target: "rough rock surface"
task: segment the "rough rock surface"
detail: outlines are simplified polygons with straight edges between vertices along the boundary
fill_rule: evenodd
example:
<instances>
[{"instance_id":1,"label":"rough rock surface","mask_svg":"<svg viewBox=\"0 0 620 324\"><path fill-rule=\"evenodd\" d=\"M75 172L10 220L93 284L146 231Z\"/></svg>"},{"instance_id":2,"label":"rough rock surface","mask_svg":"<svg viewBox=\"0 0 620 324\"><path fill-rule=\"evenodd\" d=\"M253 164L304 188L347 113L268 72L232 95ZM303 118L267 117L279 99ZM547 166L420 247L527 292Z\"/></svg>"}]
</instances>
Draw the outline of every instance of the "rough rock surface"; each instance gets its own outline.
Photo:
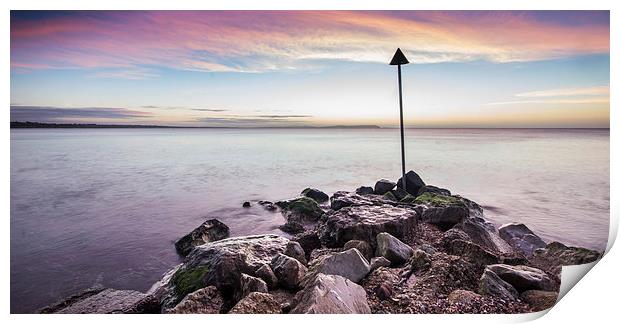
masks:
<instances>
[{"instance_id":1,"label":"rough rock surface","mask_svg":"<svg viewBox=\"0 0 620 324\"><path fill-rule=\"evenodd\" d=\"M396 183L392 181L385 179L379 179L375 184L374 189L374 193L378 195L383 195L392 190L396 185Z\"/></svg>"},{"instance_id":2,"label":"rough rock surface","mask_svg":"<svg viewBox=\"0 0 620 324\"><path fill-rule=\"evenodd\" d=\"M530 260L531 265L544 270L555 275L555 276L560 277L561 273L561 267L564 265L573 265L590 263L599 259L602 255L601 253L596 251L578 247L570 247L558 242L553 242L548 244L546 248L535 250Z\"/></svg>"},{"instance_id":3,"label":"rough rock surface","mask_svg":"<svg viewBox=\"0 0 620 324\"><path fill-rule=\"evenodd\" d=\"M383 232L388 233L401 240L408 233L412 233L417 223L417 213L412 209L383 205L381 206L357 206L347 207L331 213L326 216L319 226L319 235L322 243L328 247L342 247L348 240L360 240L368 242L371 246L376 247L376 235Z\"/></svg>"},{"instance_id":4,"label":"rough rock surface","mask_svg":"<svg viewBox=\"0 0 620 324\"><path fill-rule=\"evenodd\" d=\"M125 313L154 313L159 311L158 301L150 296L140 292L131 290L119 290L107 288L97 287L85 291L70 297L54 305L42 309L40 313L75 314L102 314Z\"/></svg>"},{"instance_id":5,"label":"rough rock surface","mask_svg":"<svg viewBox=\"0 0 620 324\"><path fill-rule=\"evenodd\" d=\"M411 170L405 174L405 179L406 191L413 196L417 196L419 189L425 186L424 182L417 173ZM403 188L403 179L402 177L398 180L397 185L399 188Z\"/></svg>"},{"instance_id":6,"label":"rough rock surface","mask_svg":"<svg viewBox=\"0 0 620 324\"><path fill-rule=\"evenodd\" d=\"M511 257L518 257L520 253L517 253L507 242L500 238L493 224L492 224L481 217L473 217L465 220L453 227L462 231L467 234L468 238L467 240L472 242L495 254Z\"/></svg>"},{"instance_id":7,"label":"rough rock surface","mask_svg":"<svg viewBox=\"0 0 620 324\"><path fill-rule=\"evenodd\" d=\"M426 186L420 188L417 194L418 196L423 194L427 192L439 195L451 196L451 192L447 189L441 188L434 186L430 185L426 185Z\"/></svg>"},{"instance_id":8,"label":"rough rock surface","mask_svg":"<svg viewBox=\"0 0 620 324\"><path fill-rule=\"evenodd\" d=\"M332 254L326 257L320 262L313 264L308 274L309 278L305 278L303 282L311 281L320 273L331 275L338 275L354 282L358 282L366 276L370 271L370 266L366 260L356 248L352 248L341 252ZM308 285L305 282L304 285Z\"/></svg>"},{"instance_id":9,"label":"rough rock surface","mask_svg":"<svg viewBox=\"0 0 620 324\"><path fill-rule=\"evenodd\" d=\"M278 280L270 266L266 264L264 264L256 270L255 275L266 283L267 287L271 290L276 288L278 284Z\"/></svg>"},{"instance_id":10,"label":"rough rock surface","mask_svg":"<svg viewBox=\"0 0 620 324\"><path fill-rule=\"evenodd\" d=\"M466 290L458 289L453 291L449 294L447 298L451 303L468 305L473 303L480 299L481 297L480 295L472 291Z\"/></svg>"},{"instance_id":11,"label":"rough rock surface","mask_svg":"<svg viewBox=\"0 0 620 324\"><path fill-rule=\"evenodd\" d=\"M253 292L259 292L268 293L268 287L266 283L262 279L247 275L248 274L241 274L240 283L240 288L237 292L236 291L237 295L234 300L239 300L243 298L249 294Z\"/></svg>"},{"instance_id":12,"label":"rough rock surface","mask_svg":"<svg viewBox=\"0 0 620 324\"><path fill-rule=\"evenodd\" d=\"M478 290L479 294L494 296L499 298L503 300L513 301L517 299L518 295L517 290L513 286L501 279L498 275L491 271L486 269L480 279Z\"/></svg>"},{"instance_id":13,"label":"rough rock surface","mask_svg":"<svg viewBox=\"0 0 620 324\"><path fill-rule=\"evenodd\" d=\"M306 274L307 268L297 260L291 257L287 256L283 254L277 254L271 262L271 267L273 271L278 279L279 284L283 287L290 289L296 289L299 285L301 281Z\"/></svg>"},{"instance_id":14,"label":"rough rock surface","mask_svg":"<svg viewBox=\"0 0 620 324\"><path fill-rule=\"evenodd\" d=\"M318 204L314 199L305 196L300 198L284 201L280 201L276 203L282 210L282 213L286 220L285 224L280 227L280 229L288 233L296 233L303 232L307 226L317 221L324 213Z\"/></svg>"},{"instance_id":15,"label":"rough rock surface","mask_svg":"<svg viewBox=\"0 0 620 324\"><path fill-rule=\"evenodd\" d=\"M320 190L313 188L305 188L301 193L302 195L313 199L319 203L321 203L325 202L329 200L329 196L327 194Z\"/></svg>"},{"instance_id":16,"label":"rough rock surface","mask_svg":"<svg viewBox=\"0 0 620 324\"><path fill-rule=\"evenodd\" d=\"M236 291L240 289L240 278L242 273L254 276L256 271L264 264L269 264L275 255L284 252L288 239L275 235L257 235L229 238L198 246L186 257L185 262L171 271L151 289L153 295L160 299L163 308L168 309L173 307L184 297L191 292L210 285L215 285L225 299L232 299Z\"/></svg>"},{"instance_id":17,"label":"rough rock surface","mask_svg":"<svg viewBox=\"0 0 620 324\"><path fill-rule=\"evenodd\" d=\"M536 312L544 310L553 307L557 301L558 297L558 293L553 291L529 290L524 292L520 296L521 300L525 302L530 305L532 311Z\"/></svg>"},{"instance_id":18,"label":"rough rock surface","mask_svg":"<svg viewBox=\"0 0 620 324\"><path fill-rule=\"evenodd\" d=\"M387 259L383 257L379 256L379 257L372 258L370 262L370 270L373 271L381 267L389 267L391 264L391 262Z\"/></svg>"},{"instance_id":19,"label":"rough rock surface","mask_svg":"<svg viewBox=\"0 0 620 324\"><path fill-rule=\"evenodd\" d=\"M552 291L556 289L556 284L545 272L539 269L522 265L513 266L504 264L487 265L486 269L495 273L503 280L512 285L517 291L522 292L529 290L539 290Z\"/></svg>"},{"instance_id":20,"label":"rough rock surface","mask_svg":"<svg viewBox=\"0 0 620 324\"><path fill-rule=\"evenodd\" d=\"M374 194L374 190L372 187L364 186L360 186L362 187L358 187L355 191L356 194L361 195L367 195Z\"/></svg>"},{"instance_id":21,"label":"rough rock surface","mask_svg":"<svg viewBox=\"0 0 620 324\"><path fill-rule=\"evenodd\" d=\"M537 248L545 248L547 245L542 239L531 231L526 225L519 223L510 223L501 226L498 230L499 236L514 248L522 252L526 257L530 257Z\"/></svg>"},{"instance_id":22,"label":"rough rock surface","mask_svg":"<svg viewBox=\"0 0 620 324\"><path fill-rule=\"evenodd\" d=\"M192 249L196 246L223 239L229 237L229 230L228 226L216 219L211 219L206 221L191 232L175 242L175 247L177 251L181 256L185 256L190 253Z\"/></svg>"},{"instance_id":23,"label":"rough rock surface","mask_svg":"<svg viewBox=\"0 0 620 324\"><path fill-rule=\"evenodd\" d=\"M281 306L279 302L271 295L266 293L256 292L252 292L245 297L236 304L229 312L231 314L277 314L281 313Z\"/></svg>"},{"instance_id":24,"label":"rough rock surface","mask_svg":"<svg viewBox=\"0 0 620 324\"><path fill-rule=\"evenodd\" d=\"M389 260L392 264L396 265L401 264L408 260L413 254L413 249L393 236L388 233L379 233L376 238L377 244L376 255L381 256Z\"/></svg>"},{"instance_id":25,"label":"rough rock surface","mask_svg":"<svg viewBox=\"0 0 620 324\"><path fill-rule=\"evenodd\" d=\"M340 276L333 275L319 274L312 283L307 286L295 296L296 303L290 313L303 314L370 314L371 312L366 299L366 293L362 287L347 279Z\"/></svg>"},{"instance_id":26,"label":"rough rock surface","mask_svg":"<svg viewBox=\"0 0 620 324\"><path fill-rule=\"evenodd\" d=\"M297 260L303 264L305 266L307 266L307 262L304 250L303 249L299 243L295 241L289 241L285 249L285 250L284 254Z\"/></svg>"},{"instance_id":27,"label":"rough rock surface","mask_svg":"<svg viewBox=\"0 0 620 324\"><path fill-rule=\"evenodd\" d=\"M171 310L168 312L175 314L219 314L223 304L223 298L215 286L208 286L189 294L178 304Z\"/></svg>"},{"instance_id":28,"label":"rough rock surface","mask_svg":"<svg viewBox=\"0 0 620 324\"><path fill-rule=\"evenodd\" d=\"M392 205L396 205L397 203L391 200L383 198L383 196L375 195L361 195L344 191L336 191L330 199L331 203L330 206L332 210L338 210L345 207L356 206L380 206L386 204Z\"/></svg>"},{"instance_id":29,"label":"rough rock surface","mask_svg":"<svg viewBox=\"0 0 620 324\"><path fill-rule=\"evenodd\" d=\"M310 230L296 235L292 240L297 242L300 244L306 255L307 260L308 259L313 250L321 247L320 239L318 233L314 230Z\"/></svg>"},{"instance_id":30,"label":"rough rock surface","mask_svg":"<svg viewBox=\"0 0 620 324\"><path fill-rule=\"evenodd\" d=\"M366 259L368 261L370 261L374 255L373 249L372 248L369 243L359 240L351 240L347 242L346 242L343 248L343 250L347 250L352 248L356 248Z\"/></svg>"}]
</instances>

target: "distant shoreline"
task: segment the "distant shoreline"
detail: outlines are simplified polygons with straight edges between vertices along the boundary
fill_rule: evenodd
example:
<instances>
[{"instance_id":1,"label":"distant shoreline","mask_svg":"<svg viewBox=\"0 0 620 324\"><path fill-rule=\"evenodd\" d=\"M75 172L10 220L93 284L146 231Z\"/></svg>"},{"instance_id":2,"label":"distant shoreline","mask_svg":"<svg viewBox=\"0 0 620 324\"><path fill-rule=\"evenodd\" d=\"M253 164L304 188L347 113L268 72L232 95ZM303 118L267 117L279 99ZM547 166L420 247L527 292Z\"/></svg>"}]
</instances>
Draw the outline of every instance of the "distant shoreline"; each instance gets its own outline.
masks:
<instances>
[{"instance_id":1,"label":"distant shoreline","mask_svg":"<svg viewBox=\"0 0 620 324\"><path fill-rule=\"evenodd\" d=\"M181 126L159 125L130 125L108 124L77 124L55 123L47 123L10 121L10 129L52 129L56 128L63 129L125 129L134 128L179 129L399 129L395 126L391 127L383 127L376 125L344 125L322 126L267 126L245 127L223 126ZM513 129L517 130L538 129L542 130L546 129L553 130L608 130L611 128L581 127L404 127L409 130L414 129L469 129L473 130L480 129L499 129L508 130Z\"/></svg>"}]
</instances>

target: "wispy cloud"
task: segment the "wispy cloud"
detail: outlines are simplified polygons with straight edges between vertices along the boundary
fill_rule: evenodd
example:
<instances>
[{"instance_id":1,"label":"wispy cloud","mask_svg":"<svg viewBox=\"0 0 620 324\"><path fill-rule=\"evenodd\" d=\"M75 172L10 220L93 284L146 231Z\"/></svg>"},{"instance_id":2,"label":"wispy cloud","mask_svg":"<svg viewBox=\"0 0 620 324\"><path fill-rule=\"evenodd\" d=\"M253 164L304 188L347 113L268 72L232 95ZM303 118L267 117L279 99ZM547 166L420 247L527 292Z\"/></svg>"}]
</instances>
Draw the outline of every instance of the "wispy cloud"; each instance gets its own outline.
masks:
<instances>
[{"instance_id":1,"label":"wispy cloud","mask_svg":"<svg viewBox=\"0 0 620 324\"><path fill-rule=\"evenodd\" d=\"M604 86L587 87L575 88L571 88L551 89L547 90L535 91L521 93L514 95L517 97L529 97L533 98L544 97L561 97L584 96L596 96L609 95L609 86L608 85Z\"/></svg>"},{"instance_id":2,"label":"wispy cloud","mask_svg":"<svg viewBox=\"0 0 620 324\"><path fill-rule=\"evenodd\" d=\"M10 121L54 122L61 122L78 119L88 119L92 120L99 119L130 119L150 117L151 113L123 108L91 107L67 108L59 107L37 106L10 106Z\"/></svg>"},{"instance_id":3,"label":"wispy cloud","mask_svg":"<svg viewBox=\"0 0 620 324\"><path fill-rule=\"evenodd\" d=\"M117 70L112 72L102 72L104 77L147 78L157 74L134 70L145 66L216 72L260 72L303 69L316 66L311 62L324 59L383 63L389 60L396 44L405 50L414 63L454 62L485 60L496 62L530 61L592 54L609 53L609 12L580 12L579 16L568 12L456 11L443 12L425 11L196 11L66 12L54 15L39 14L36 20L18 11L11 11L11 65L13 69L78 68L88 69L103 68Z\"/></svg>"},{"instance_id":4,"label":"wispy cloud","mask_svg":"<svg viewBox=\"0 0 620 324\"><path fill-rule=\"evenodd\" d=\"M515 94L514 97L525 99L503 101L501 102L494 102L486 104L491 106L496 105L540 104L609 104L609 85L603 86L584 87L572 88L559 88L525 92Z\"/></svg>"}]
</instances>

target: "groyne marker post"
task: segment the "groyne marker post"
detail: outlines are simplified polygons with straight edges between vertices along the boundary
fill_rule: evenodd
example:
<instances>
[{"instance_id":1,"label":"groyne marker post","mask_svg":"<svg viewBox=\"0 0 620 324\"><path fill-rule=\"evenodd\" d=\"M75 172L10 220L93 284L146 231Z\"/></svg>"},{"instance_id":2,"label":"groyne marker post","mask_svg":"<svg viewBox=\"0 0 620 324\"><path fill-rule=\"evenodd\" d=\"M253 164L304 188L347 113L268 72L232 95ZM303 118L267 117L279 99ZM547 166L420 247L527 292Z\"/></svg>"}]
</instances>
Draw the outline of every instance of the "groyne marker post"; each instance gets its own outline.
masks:
<instances>
[{"instance_id":1,"label":"groyne marker post","mask_svg":"<svg viewBox=\"0 0 620 324\"><path fill-rule=\"evenodd\" d=\"M404 135L403 113L402 92L401 69L401 65L409 64L409 62L400 49L398 47L389 65L398 65L398 80L399 94L400 116L400 128L401 150L402 176L402 187L406 192L406 181L405 176L406 172L405 165L405 158Z\"/></svg>"}]
</instances>

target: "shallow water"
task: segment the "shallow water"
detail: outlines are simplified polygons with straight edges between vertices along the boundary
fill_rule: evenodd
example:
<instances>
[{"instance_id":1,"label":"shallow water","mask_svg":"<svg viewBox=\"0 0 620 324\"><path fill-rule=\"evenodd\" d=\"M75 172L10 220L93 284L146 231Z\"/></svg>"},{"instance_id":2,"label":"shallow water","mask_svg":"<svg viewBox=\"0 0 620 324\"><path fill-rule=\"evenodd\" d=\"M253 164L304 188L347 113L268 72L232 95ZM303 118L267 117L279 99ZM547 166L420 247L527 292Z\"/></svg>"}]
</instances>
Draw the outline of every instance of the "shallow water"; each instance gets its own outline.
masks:
<instances>
[{"instance_id":1,"label":"shallow water","mask_svg":"<svg viewBox=\"0 0 620 324\"><path fill-rule=\"evenodd\" d=\"M13 129L11 138L11 312L30 312L97 283L111 287L145 291L167 270L179 262L172 243L208 218L217 217L231 227L231 236L258 233L281 233L277 228L283 221L281 214L266 212L261 207L241 208L242 201L263 199L274 201L294 196L307 186L317 187L329 193L339 190L352 190L361 185L373 185L378 178L398 179L400 171L398 131L394 129L361 130L343 129L58 129L49 130ZM512 130L416 129L407 131L407 168L416 170L427 183L447 188L484 205L486 217L497 224L516 221L525 223L544 239L603 250L607 241L609 217L609 130Z\"/></svg>"}]
</instances>

